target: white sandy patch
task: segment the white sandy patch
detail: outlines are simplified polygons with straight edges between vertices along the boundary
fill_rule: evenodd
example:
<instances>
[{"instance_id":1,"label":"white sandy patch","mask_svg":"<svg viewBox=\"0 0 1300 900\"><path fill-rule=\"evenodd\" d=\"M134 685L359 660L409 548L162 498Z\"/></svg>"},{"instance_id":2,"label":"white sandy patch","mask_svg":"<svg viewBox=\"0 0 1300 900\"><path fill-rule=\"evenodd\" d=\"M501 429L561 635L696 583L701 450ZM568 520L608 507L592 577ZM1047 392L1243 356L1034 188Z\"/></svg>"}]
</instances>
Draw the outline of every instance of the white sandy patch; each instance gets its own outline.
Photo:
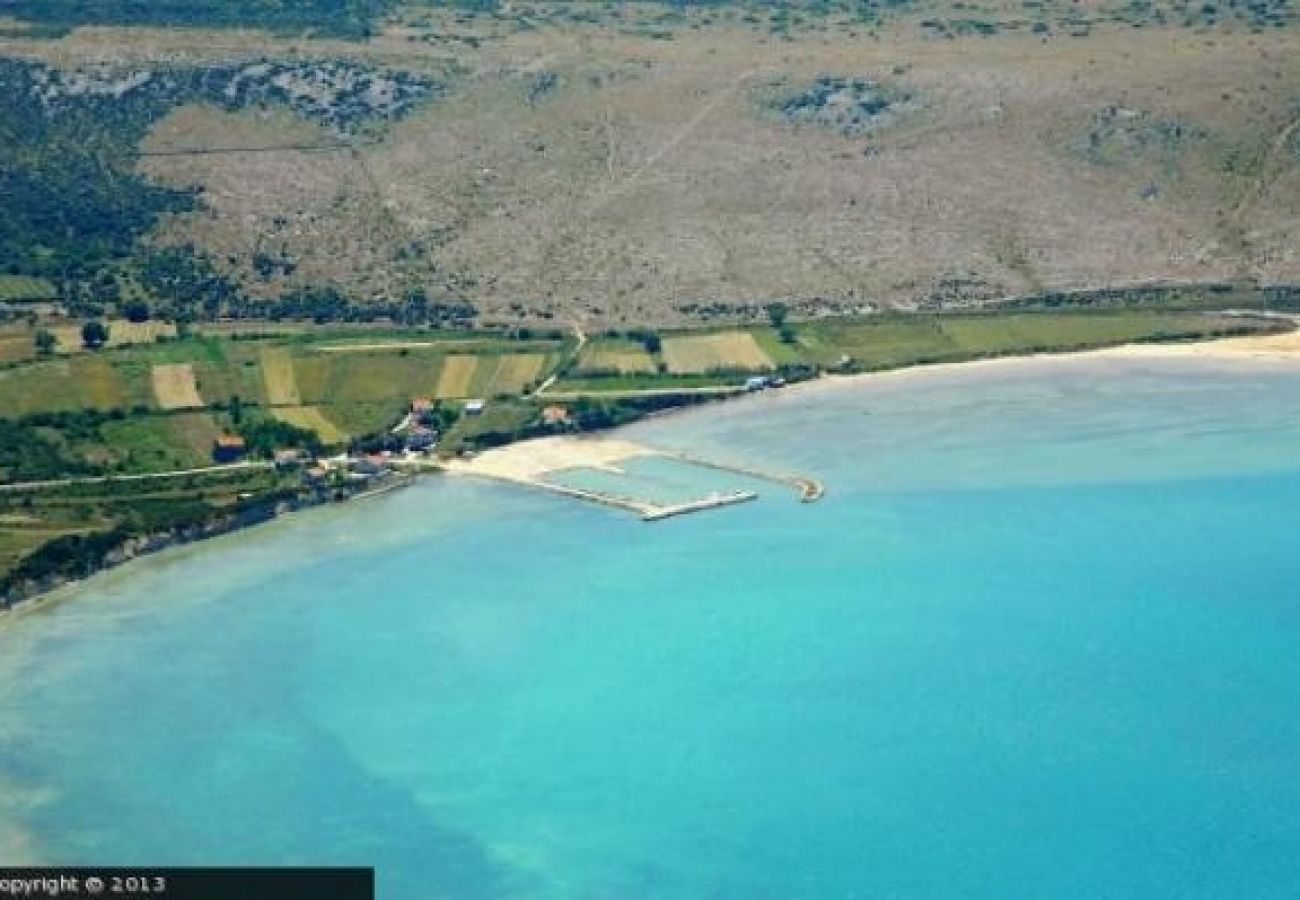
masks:
<instances>
[{"instance_id":1,"label":"white sandy patch","mask_svg":"<svg viewBox=\"0 0 1300 900\"><path fill-rule=\"evenodd\" d=\"M1240 362L1249 361L1300 364L1300 330L1288 333L1226 338L1192 342L1128 344L1091 350L1005 356L956 362L907 366L902 368L848 375L829 375L791 385L782 392L799 393L861 383L913 378L952 372L971 372L992 369L1008 369L1040 362L1082 360L1198 360L1208 362Z\"/></svg>"},{"instance_id":2,"label":"white sandy patch","mask_svg":"<svg viewBox=\"0 0 1300 900\"><path fill-rule=\"evenodd\" d=\"M1104 355L1133 358L1163 358L1170 357L1227 360L1232 359L1252 359L1300 361L1300 330L1279 334L1226 338L1217 340L1192 343L1140 344L1126 345L1095 352Z\"/></svg>"},{"instance_id":3,"label":"white sandy patch","mask_svg":"<svg viewBox=\"0 0 1300 900\"><path fill-rule=\"evenodd\" d=\"M450 460L445 464L448 473L465 474L519 481L539 480L552 473L577 468L616 470L620 463L636 457L655 455L660 452L627 440L562 436L555 436L524 441L484 452L472 458Z\"/></svg>"}]
</instances>

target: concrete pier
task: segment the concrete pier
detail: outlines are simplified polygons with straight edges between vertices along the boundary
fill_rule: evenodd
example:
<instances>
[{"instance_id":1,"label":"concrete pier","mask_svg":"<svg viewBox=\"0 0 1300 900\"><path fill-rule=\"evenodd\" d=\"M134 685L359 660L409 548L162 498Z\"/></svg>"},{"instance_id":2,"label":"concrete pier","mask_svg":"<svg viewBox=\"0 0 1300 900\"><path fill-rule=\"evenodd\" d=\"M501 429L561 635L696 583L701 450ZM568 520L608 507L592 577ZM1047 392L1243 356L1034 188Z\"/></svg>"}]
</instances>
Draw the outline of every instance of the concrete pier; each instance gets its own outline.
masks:
<instances>
[{"instance_id":1,"label":"concrete pier","mask_svg":"<svg viewBox=\"0 0 1300 900\"><path fill-rule=\"evenodd\" d=\"M604 490L571 486L552 481L551 477L560 472L587 469L623 474L621 464L630 459L652 457L669 459L691 465L763 480L796 489L802 502L809 503L824 497L825 489L818 480L801 475L774 473L749 465L722 462L685 452L667 451L619 440L565 437L552 437L528 441L489 451L470 459L444 461L448 473L475 476L538 488L559 495L633 513L645 521L654 521L756 500L759 494L751 490L713 491L706 495L677 503L658 502Z\"/></svg>"},{"instance_id":2,"label":"concrete pier","mask_svg":"<svg viewBox=\"0 0 1300 900\"><path fill-rule=\"evenodd\" d=\"M703 498L678 504L658 507L641 515L644 521L655 521L675 516L747 502L758 499L758 494L751 491L736 491L725 493L715 493Z\"/></svg>"},{"instance_id":3,"label":"concrete pier","mask_svg":"<svg viewBox=\"0 0 1300 900\"><path fill-rule=\"evenodd\" d=\"M635 513L644 521L655 521L695 512L751 501L758 498L757 493L750 491L716 492L706 497L675 504L660 504L608 492L570 486L542 480L515 481L564 496Z\"/></svg>"},{"instance_id":4,"label":"concrete pier","mask_svg":"<svg viewBox=\"0 0 1300 900\"><path fill-rule=\"evenodd\" d=\"M810 477L794 474L769 472L749 465L723 462L680 451L658 451L659 455L702 467L741 475L793 487L799 492L801 502L810 503L821 499L825 494L825 487L821 482Z\"/></svg>"}]
</instances>

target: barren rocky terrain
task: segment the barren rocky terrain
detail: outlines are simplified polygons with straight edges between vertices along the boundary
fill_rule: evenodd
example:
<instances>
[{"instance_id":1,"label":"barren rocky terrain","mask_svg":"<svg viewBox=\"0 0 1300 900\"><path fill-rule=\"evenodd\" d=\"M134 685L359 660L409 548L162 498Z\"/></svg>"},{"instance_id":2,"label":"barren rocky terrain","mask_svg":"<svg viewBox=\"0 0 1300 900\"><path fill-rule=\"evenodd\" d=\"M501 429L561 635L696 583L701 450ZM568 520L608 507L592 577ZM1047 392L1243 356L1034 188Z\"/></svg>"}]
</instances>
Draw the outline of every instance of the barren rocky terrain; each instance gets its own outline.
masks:
<instances>
[{"instance_id":1,"label":"barren rocky terrain","mask_svg":"<svg viewBox=\"0 0 1300 900\"><path fill-rule=\"evenodd\" d=\"M485 321L581 321L594 325L665 324L759 313L764 303L781 299L797 312L972 304L1048 289L1122 285L1155 280L1300 281L1300 48L1289 18L1268 23L1225 16L1211 21L1150 15L1137 23L1081 9L1071 25L960 5L869 22L814 18L778 30L746 6L662 20L641 8L583 18L536 3L487 17L405 6L369 42L316 41L250 32L84 28L58 39L4 38L0 53L39 60L60 69L251 65L268 59L292 75L293 105L184 103L153 124L138 168L157 182L202 189L196 209L166 216L148 239L158 244L192 244L254 295L328 283L357 298L397 297L415 287L475 304ZM328 90L385 104L393 76L432 85L397 116L376 115L341 129ZM313 83L312 64L343 75Z\"/></svg>"}]
</instances>

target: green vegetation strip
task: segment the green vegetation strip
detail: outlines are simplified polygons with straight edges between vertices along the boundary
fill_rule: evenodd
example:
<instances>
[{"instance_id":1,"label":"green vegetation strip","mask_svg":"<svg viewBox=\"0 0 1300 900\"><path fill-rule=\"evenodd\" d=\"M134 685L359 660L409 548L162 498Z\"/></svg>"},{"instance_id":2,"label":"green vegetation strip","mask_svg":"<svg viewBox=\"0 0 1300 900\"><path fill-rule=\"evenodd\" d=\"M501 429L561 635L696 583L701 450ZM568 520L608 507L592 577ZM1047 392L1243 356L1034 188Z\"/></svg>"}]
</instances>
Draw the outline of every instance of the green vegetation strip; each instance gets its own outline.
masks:
<instances>
[{"instance_id":1,"label":"green vegetation strip","mask_svg":"<svg viewBox=\"0 0 1300 900\"><path fill-rule=\"evenodd\" d=\"M1101 303L1095 308L967 314L886 315L704 332L718 339L687 346L716 369L683 375L665 372L663 348L689 332L596 337L588 343L587 360L605 353L639 353L654 364L654 371L585 370L566 341L567 353L556 352L558 342L486 334L432 348L404 346L409 330L373 331L365 339L381 345L349 352L321 352L319 342L296 335L278 338L191 337L12 364L0 373L0 483L75 480L34 490L0 488L0 591L29 581L84 573L109 548L129 537L196 525L245 503L291 491L296 482L269 469L222 469L155 478L119 477L209 466L215 437L225 431L243 436L251 458L265 460L281 447L319 451L348 437L357 449L400 449L403 439L391 431L415 397L436 397L451 359L464 371L465 389L489 401L480 415L467 415L456 397L434 404L443 452L481 449L541 434L610 427L659 409L695 403L742 389L760 355L775 367L769 374L793 381L824 371L854 372L1012 354L1086 349L1130 342L1173 341L1281 330L1292 326L1287 321L1196 312L1111 308ZM204 409L159 410L152 381L155 365L191 366ZM559 367L564 371L546 395L529 398L525 393ZM543 408L556 403L565 407L560 421L544 421ZM293 405L271 406L268 400L297 400Z\"/></svg>"}]
</instances>

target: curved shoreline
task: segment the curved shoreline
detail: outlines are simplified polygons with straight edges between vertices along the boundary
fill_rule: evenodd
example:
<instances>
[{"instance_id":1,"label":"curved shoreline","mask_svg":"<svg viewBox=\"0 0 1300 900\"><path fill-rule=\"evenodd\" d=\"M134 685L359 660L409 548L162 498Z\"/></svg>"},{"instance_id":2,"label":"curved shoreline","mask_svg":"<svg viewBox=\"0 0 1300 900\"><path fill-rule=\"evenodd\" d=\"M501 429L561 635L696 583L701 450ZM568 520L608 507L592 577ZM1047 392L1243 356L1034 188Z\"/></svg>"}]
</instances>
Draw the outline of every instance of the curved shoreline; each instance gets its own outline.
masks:
<instances>
[{"instance_id":1,"label":"curved shoreline","mask_svg":"<svg viewBox=\"0 0 1300 900\"><path fill-rule=\"evenodd\" d=\"M0 628L18 616L44 609L62 600L66 592L90 582L96 577L169 551L205 542L212 539L247 531L257 526L291 517L308 510L364 500L407 487L414 483L416 476L402 475L400 479L342 497L326 497L300 498L295 501L274 500L257 504L241 513L220 513L203 523L189 528L167 530L129 538L106 553L94 570L83 576L53 576L33 587L29 592L6 604L0 604Z\"/></svg>"},{"instance_id":2,"label":"curved shoreline","mask_svg":"<svg viewBox=\"0 0 1300 900\"><path fill-rule=\"evenodd\" d=\"M924 364L853 374L828 374L781 388L777 396L795 397L821 390L858 387L931 375L970 373L1059 362L1120 361L1187 361L1197 363L1269 363L1300 367L1300 330L1280 334L1221 338L1198 342L1125 344L1088 350L998 356L961 361ZM617 436L621 430L638 423L632 422L598 433L531 438L488 451L495 466L501 465L513 476L536 477L544 472L583 467L613 467L629 457L659 454L655 450ZM105 559L102 565L85 577L60 579L7 606L0 606L0 628L15 616L45 608L59 600L66 589L90 582L94 576L176 546L183 546L249 528L318 505L306 504L255 520L221 527L186 538L173 535L161 546L116 560ZM804 503L821 498L825 489L814 479L802 479L798 486ZM656 411L654 418L702 411L698 405ZM449 474L472 474L470 465L454 462L444 470ZM739 397L758 401L769 393L742 393ZM506 477L498 480L520 482L520 477ZM371 494L365 493L351 499L360 499Z\"/></svg>"},{"instance_id":3,"label":"curved shoreline","mask_svg":"<svg viewBox=\"0 0 1300 900\"><path fill-rule=\"evenodd\" d=\"M950 362L938 362L849 374L830 374L789 385L783 391L789 393L807 392L813 389L916 377L922 375L981 371L1044 362L1107 360L1148 361L1184 360L1209 363L1225 362L1279 363L1300 366L1300 329L1276 335L1239 336L1200 341L1145 343L1130 343L1092 349L997 356Z\"/></svg>"}]
</instances>

